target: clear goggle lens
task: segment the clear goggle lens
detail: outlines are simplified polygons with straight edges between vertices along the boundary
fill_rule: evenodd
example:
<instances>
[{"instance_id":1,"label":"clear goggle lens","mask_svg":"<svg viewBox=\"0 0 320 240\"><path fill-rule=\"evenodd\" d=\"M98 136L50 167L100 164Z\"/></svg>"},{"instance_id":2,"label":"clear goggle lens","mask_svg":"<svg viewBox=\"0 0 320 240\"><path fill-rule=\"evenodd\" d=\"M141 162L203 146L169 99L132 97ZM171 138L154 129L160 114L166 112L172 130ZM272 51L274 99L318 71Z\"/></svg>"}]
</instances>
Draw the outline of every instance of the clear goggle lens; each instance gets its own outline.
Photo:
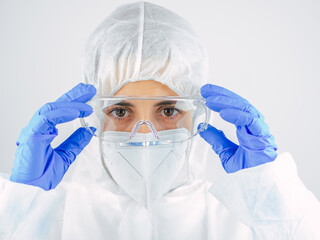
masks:
<instances>
[{"instance_id":1,"label":"clear goggle lens","mask_svg":"<svg viewBox=\"0 0 320 240\"><path fill-rule=\"evenodd\" d=\"M136 142L134 141L145 142L140 136L148 136L149 143L151 135L154 142L161 142L168 143L186 141L198 133L206 128L209 118L209 112L205 104L204 99L197 97L170 97L166 96L152 97L147 97L116 96L112 97L95 97L87 103L93 107L93 113L89 116L84 118L80 118L83 127L85 127L101 140L115 142ZM164 134L176 130L184 133L175 138L170 134ZM89 127L93 126L97 129L94 134ZM123 137L112 137L119 134ZM202 123L201 128L197 127ZM165 136L171 136L170 138Z\"/></svg>"}]
</instances>

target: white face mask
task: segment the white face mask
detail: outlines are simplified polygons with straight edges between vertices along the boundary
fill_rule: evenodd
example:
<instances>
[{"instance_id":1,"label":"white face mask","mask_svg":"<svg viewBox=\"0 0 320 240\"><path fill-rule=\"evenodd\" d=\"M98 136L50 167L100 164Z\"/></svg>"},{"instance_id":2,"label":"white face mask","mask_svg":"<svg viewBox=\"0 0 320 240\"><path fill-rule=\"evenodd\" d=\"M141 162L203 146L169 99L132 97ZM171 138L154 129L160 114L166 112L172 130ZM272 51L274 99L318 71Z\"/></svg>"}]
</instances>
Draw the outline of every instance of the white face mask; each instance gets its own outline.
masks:
<instances>
[{"instance_id":1,"label":"white face mask","mask_svg":"<svg viewBox=\"0 0 320 240\"><path fill-rule=\"evenodd\" d=\"M187 160L190 143L190 140L183 142L149 146L122 146L118 143L105 141L101 141L101 146L102 158L114 180L125 192L138 202L148 207L150 203L156 201L169 191L176 187L173 183L176 183L178 176L181 177L181 170L185 169L184 181L180 180L180 184L188 182L188 167ZM189 131L183 128L178 129L168 130L158 132L160 139L170 139L173 137L176 139L185 139ZM117 140L128 139L129 132L104 132L104 139L110 139ZM131 141L138 142L153 141L154 137L153 133L137 133Z\"/></svg>"}]
</instances>

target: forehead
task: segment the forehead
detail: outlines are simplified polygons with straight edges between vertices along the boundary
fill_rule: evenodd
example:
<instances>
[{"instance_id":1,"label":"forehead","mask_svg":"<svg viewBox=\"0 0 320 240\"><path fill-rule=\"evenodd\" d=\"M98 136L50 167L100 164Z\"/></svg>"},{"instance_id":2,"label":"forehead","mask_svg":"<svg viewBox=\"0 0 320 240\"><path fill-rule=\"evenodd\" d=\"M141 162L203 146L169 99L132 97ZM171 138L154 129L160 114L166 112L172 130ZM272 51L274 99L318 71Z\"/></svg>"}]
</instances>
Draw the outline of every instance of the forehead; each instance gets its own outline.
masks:
<instances>
[{"instance_id":1,"label":"forehead","mask_svg":"<svg viewBox=\"0 0 320 240\"><path fill-rule=\"evenodd\" d=\"M130 82L121 87L115 94L115 96L178 96L178 94L168 87L168 86L156 81L152 80L144 80L142 81Z\"/></svg>"}]
</instances>

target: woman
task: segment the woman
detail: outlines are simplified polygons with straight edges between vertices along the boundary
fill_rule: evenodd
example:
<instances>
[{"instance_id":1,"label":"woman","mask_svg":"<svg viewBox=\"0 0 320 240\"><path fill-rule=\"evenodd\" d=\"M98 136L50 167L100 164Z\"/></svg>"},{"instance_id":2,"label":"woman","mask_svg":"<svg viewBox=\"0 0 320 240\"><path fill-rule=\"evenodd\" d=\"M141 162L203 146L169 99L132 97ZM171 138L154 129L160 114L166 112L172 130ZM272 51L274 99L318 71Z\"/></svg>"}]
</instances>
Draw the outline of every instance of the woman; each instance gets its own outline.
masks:
<instances>
[{"instance_id":1,"label":"woman","mask_svg":"<svg viewBox=\"0 0 320 240\"><path fill-rule=\"evenodd\" d=\"M140 2L119 7L97 29L88 40L85 70L86 84L80 84L54 102L47 104L38 110L19 138L14 167L9 180L1 178L0 236L4 239L241 239L319 239L319 231L315 226L319 218L319 204L315 197L306 189L297 176L294 162L288 153L277 155L273 138L263 120L263 116L247 101L226 89L213 85L203 85L206 81L206 55L195 33L187 22L170 11L149 3ZM230 141L214 127L206 124L206 111L200 93L205 100L206 106L237 127L239 146ZM219 156L225 169L228 174L211 186L203 177L207 149L210 145ZM56 149L51 148L50 143L58 133L55 125L81 117L83 126ZM198 133L209 143L205 145Z\"/></svg>"}]
</instances>

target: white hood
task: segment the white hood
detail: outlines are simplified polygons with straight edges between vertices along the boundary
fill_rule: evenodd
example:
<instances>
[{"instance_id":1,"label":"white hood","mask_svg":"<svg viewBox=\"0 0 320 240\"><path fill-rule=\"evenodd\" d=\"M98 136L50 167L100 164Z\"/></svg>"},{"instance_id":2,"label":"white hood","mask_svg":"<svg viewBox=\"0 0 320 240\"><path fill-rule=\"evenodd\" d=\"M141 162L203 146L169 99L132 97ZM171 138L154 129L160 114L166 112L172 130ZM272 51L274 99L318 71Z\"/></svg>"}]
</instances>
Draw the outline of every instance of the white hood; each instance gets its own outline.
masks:
<instances>
[{"instance_id":1,"label":"white hood","mask_svg":"<svg viewBox=\"0 0 320 240\"><path fill-rule=\"evenodd\" d=\"M207 56L198 37L188 22L168 9L146 2L138 2L121 6L105 19L89 37L86 48L84 71L86 83L93 84L97 89L97 94L112 95L124 85L129 82L144 80L154 80L163 83L181 96L200 95L200 87L206 82L207 66ZM189 170L192 183L197 179L204 179L205 172L204 168L209 147L200 137L196 136L193 141L189 158ZM96 145L93 140L81 156L88 156L97 153ZM100 161L100 157L96 154L96 158ZM87 171L91 164L86 166Z\"/></svg>"}]
</instances>

